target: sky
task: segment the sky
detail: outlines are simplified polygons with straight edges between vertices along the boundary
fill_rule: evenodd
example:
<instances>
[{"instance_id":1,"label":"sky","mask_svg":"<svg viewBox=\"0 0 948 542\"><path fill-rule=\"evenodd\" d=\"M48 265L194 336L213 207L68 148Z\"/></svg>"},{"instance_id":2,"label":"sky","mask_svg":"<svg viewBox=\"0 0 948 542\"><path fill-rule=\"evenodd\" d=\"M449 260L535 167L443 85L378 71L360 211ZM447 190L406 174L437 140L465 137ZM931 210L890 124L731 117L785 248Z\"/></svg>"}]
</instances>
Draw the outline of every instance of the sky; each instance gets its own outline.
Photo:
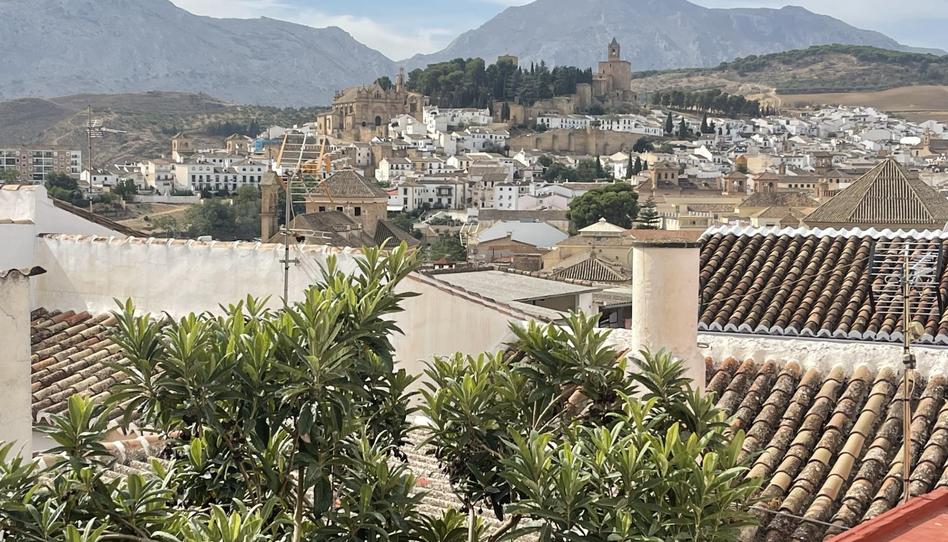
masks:
<instances>
[{"instance_id":1,"label":"sky","mask_svg":"<svg viewBox=\"0 0 948 542\"><path fill-rule=\"evenodd\" d=\"M171 0L177 5L194 13L218 17L252 18L266 16L316 27L339 26L363 43L380 51L396 61L418 54L439 51L460 33L478 26L508 6L526 4L528 0L209 0ZM773 0L691 0L706 7L780 7L789 4L802 6L814 12L832 16L858 27L879 31L907 45L948 49L948 0Z\"/></svg>"}]
</instances>

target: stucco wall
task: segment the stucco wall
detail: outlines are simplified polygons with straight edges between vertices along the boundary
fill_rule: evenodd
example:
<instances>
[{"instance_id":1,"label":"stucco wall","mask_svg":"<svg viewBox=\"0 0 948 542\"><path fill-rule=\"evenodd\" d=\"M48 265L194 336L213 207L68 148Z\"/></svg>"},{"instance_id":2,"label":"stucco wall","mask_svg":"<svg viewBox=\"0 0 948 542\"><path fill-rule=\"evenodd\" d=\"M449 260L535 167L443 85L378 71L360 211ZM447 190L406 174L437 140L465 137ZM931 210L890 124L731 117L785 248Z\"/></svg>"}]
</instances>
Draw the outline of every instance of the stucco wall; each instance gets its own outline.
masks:
<instances>
[{"instance_id":1,"label":"stucco wall","mask_svg":"<svg viewBox=\"0 0 948 542\"><path fill-rule=\"evenodd\" d=\"M10 186L0 190L0 270L29 267L33 265L35 238L40 233L51 233L83 234L124 237L124 235L55 207L43 186L21 186L14 190Z\"/></svg>"},{"instance_id":2,"label":"stucco wall","mask_svg":"<svg viewBox=\"0 0 948 542\"><path fill-rule=\"evenodd\" d=\"M0 442L16 442L13 448L26 458L32 454L30 352L30 295L29 278L16 271L12 271L4 275L5 271L0 271L0 346L0 397L4 398L0 412Z\"/></svg>"},{"instance_id":3,"label":"stucco wall","mask_svg":"<svg viewBox=\"0 0 948 542\"><path fill-rule=\"evenodd\" d=\"M95 314L116 309L114 299L132 298L139 310L180 316L191 312L216 311L219 305L234 303L250 295L270 298L270 306L279 307L283 286L282 245L247 243L211 243L130 239L123 240L54 235L37 239L37 262L48 271L35 280L35 306L63 310L87 310ZM505 338L509 320L523 320L526 316L503 306L451 289L420 275L412 275L400 285L400 290L422 294L404 301L404 311L392 317L404 334L393 337L397 357L411 373L420 374L426 359L459 351L472 354L492 350ZM323 247L308 247L290 254L301 263L290 267L290 301L301 300L303 290L316 279L319 265L333 253L344 271L355 272L357 252Z\"/></svg>"},{"instance_id":4,"label":"stucco wall","mask_svg":"<svg viewBox=\"0 0 948 542\"><path fill-rule=\"evenodd\" d=\"M698 335L698 342L703 345L702 352L718 361L730 357L741 360L752 359L758 362L770 361L781 362L795 361L805 368L813 367L828 370L835 366L853 367L865 365L873 369L888 367L899 371L902 367L900 344L862 341L774 337L718 333L703 333ZM917 356L917 369L924 375L948 373L948 348L913 346L911 351Z\"/></svg>"},{"instance_id":5,"label":"stucco wall","mask_svg":"<svg viewBox=\"0 0 948 542\"><path fill-rule=\"evenodd\" d=\"M665 348L687 362L687 375L702 386L705 369L703 358L697 350L697 323L699 288L698 276L699 256L697 245L680 248L645 244L635 244L632 249L632 290L633 306L631 332L633 337L639 338L638 343L654 351Z\"/></svg>"},{"instance_id":6,"label":"stucco wall","mask_svg":"<svg viewBox=\"0 0 948 542\"><path fill-rule=\"evenodd\" d=\"M35 282L36 304L48 308L82 310L99 313L115 309L114 299L133 298L141 311L164 312L177 316L191 312L214 311L221 304L235 303L250 294L256 297L270 297L271 306L279 307L283 289L283 249L281 245L244 242L211 242L100 238L72 236L50 236L37 238L36 261L48 271ZM301 252L291 251L291 259L301 259L301 264L290 267L290 301L302 299L302 291L316 279L318 264L325 263L329 254L335 254L343 271L352 271L356 268L352 252L320 247L310 247Z\"/></svg>"}]
</instances>

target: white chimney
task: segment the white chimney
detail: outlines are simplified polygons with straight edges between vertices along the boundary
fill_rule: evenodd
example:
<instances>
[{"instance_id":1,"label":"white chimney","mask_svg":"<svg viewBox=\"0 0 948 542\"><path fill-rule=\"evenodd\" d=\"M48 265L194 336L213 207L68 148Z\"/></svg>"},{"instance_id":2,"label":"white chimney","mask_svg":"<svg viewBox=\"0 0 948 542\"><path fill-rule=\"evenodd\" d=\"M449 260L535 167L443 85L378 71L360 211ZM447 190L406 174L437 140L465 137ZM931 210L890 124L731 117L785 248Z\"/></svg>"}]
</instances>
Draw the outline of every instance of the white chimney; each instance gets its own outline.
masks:
<instances>
[{"instance_id":1,"label":"white chimney","mask_svg":"<svg viewBox=\"0 0 948 542\"><path fill-rule=\"evenodd\" d=\"M32 456L31 368L30 316L31 309L29 277L44 273L41 267L21 270L15 269L0 273L0 358L0 442L15 442L13 451L25 458Z\"/></svg>"},{"instance_id":2,"label":"white chimney","mask_svg":"<svg viewBox=\"0 0 948 542\"><path fill-rule=\"evenodd\" d=\"M705 363L697 345L697 336L699 301L699 253L700 243L692 241L667 239L648 241L634 241L631 251L632 281L632 312L631 335L635 344L655 352L664 349L669 351L676 357L685 361L688 376L697 388L703 389L705 381Z\"/></svg>"}]
</instances>

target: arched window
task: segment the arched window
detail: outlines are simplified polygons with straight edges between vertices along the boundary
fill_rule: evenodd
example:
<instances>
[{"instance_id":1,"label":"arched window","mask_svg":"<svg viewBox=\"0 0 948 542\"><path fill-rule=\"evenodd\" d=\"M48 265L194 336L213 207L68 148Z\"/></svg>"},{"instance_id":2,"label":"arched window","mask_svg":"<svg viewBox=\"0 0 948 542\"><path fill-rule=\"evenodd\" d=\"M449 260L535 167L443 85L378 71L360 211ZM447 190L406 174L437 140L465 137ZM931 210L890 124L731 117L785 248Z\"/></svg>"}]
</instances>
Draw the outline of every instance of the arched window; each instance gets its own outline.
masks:
<instances>
[{"instance_id":1,"label":"arched window","mask_svg":"<svg viewBox=\"0 0 948 542\"><path fill-rule=\"evenodd\" d=\"M377 115L375 118L375 125L376 127L380 127L382 123L382 117Z\"/></svg>"},{"instance_id":2,"label":"arched window","mask_svg":"<svg viewBox=\"0 0 948 542\"><path fill-rule=\"evenodd\" d=\"M367 125L368 124L364 121L362 121L361 124L362 127L366 127Z\"/></svg>"}]
</instances>

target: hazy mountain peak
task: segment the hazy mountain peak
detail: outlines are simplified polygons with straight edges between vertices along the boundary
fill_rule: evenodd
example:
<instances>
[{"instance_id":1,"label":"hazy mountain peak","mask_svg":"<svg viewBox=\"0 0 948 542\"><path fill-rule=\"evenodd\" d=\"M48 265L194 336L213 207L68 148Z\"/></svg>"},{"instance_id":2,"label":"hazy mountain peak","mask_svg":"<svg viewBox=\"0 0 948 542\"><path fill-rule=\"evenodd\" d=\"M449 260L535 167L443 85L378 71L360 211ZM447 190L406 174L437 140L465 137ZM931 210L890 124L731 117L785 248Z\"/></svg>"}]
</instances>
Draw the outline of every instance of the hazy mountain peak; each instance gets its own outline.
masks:
<instances>
[{"instance_id":1,"label":"hazy mountain peak","mask_svg":"<svg viewBox=\"0 0 948 542\"><path fill-rule=\"evenodd\" d=\"M337 89L370 81L381 74L394 75L397 69L390 59L360 43L338 27L318 29L265 17L254 19L221 19L194 15L166 0L0 0L0 45L7 63L0 72L0 99L33 96L56 96L89 92L102 93L140 92L152 90L202 92L234 102L274 105L327 105Z\"/></svg>"},{"instance_id":2,"label":"hazy mountain peak","mask_svg":"<svg viewBox=\"0 0 948 542\"><path fill-rule=\"evenodd\" d=\"M859 29L831 17L815 14L799 6L786 6L780 9L758 8L705 8L685 0L593 0L585 2L566 0L537 0L531 3L505 10L478 28L464 33L442 51L429 55L417 55L406 62L411 68L459 57L481 57L491 62L500 54L514 54L525 64L542 60L559 65L593 66L605 57L606 45L613 35L619 39L625 58L631 61L635 70L714 66L737 57L803 48L813 45L837 43L874 46L889 49L915 51L877 32Z\"/></svg>"}]
</instances>

